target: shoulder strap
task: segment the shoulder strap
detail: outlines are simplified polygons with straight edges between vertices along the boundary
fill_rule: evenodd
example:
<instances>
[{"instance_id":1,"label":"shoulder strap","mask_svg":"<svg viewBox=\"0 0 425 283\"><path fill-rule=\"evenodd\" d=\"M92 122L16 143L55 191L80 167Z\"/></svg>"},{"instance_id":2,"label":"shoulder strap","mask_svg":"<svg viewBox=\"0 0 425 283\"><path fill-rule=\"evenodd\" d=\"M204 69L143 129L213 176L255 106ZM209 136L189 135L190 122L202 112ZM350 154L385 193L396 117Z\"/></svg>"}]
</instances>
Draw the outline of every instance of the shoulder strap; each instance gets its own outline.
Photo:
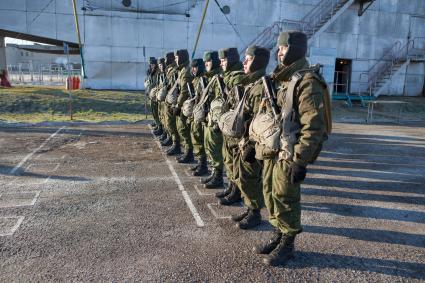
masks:
<instances>
[{"instance_id":1,"label":"shoulder strap","mask_svg":"<svg viewBox=\"0 0 425 283\"><path fill-rule=\"evenodd\" d=\"M214 81L218 80L218 74L211 79L205 88L202 93L202 95L198 103L198 104L203 105L207 100L209 96L209 89L214 82Z\"/></svg>"},{"instance_id":2,"label":"shoulder strap","mask_svg":"<svg viewBox=\"0 0 425 283\"><path fill-rule=\"evenodd\" d=\"M293 102L295 91L298 85L302 79L304 74L300 72L296 72L292 77L287 90L285 99L285 103L284 107L281 112L282 114L282 122L283 120L282 128L283 132L287 135L289 135L291 129L291 122L290 124L293 114Z\"/></svg>"}]
</instances>

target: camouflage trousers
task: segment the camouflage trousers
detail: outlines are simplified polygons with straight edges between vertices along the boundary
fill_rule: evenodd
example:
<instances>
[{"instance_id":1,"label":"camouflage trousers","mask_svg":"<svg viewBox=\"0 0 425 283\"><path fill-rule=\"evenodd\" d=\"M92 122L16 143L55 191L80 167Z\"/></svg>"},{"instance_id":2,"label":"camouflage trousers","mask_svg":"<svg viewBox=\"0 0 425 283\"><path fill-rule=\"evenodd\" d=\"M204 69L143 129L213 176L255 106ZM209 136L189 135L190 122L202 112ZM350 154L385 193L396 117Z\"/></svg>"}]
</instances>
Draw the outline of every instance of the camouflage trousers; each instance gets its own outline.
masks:
<instances>
[{"instance_id":1,"label":"camouflage trousers","mask_svg":"<svg viewBox=\"0 0 425 283\"><path fill-rule=\"evenodd\" d=\"M269 223L284 233L292 235L296 235L302 231L301 222L300 188L300 184L291 184L287 177L289 165L289 162L284 160L278 161L271 159L265 159L263 162L263 193L266 206L269 212Z\"/></svg>"},{"instance_id":2,"label":"camouflage trousers","mask_svg":"<svg viewBox=\"0 0 425 283\"><path fill-rule=\"evenodd\" d=\"M235 165L235 158L239 151L238 143L239 139L223 136L223 144L222 149L224 168L225 168L227 177L229 181L236 183L236 179L235 177L238 173L234 171L238 168Z\"/></svg>"},{"instance_id":3,"label":"camouflage trousers","mask_svg":"<svg viewBox=\"0 0 425 283\"><path fill-rule=\"evenodd\" d=\"M159 116L159 103L157 101L153 100L150 101L151 110L154 120L157 125L160 125L161 123Z\"/></svg>"},{"instance_id":4,"label":"camouflage trousers","mask_svg":"<svg viewBox=\"0 0 425 283\"><path fill-rule=\"evenodd\" d=\"M204 127L204 142L205 150L209 163L211 167L218 171L223 171L223 154L222 150L223 146L223 135L219 130L214 132L214 128L209 126L205 124Z\"/></svg>"},{"instance_id":5,"label":"camouflage trousers","mask_svg":"<svg viewBox=\"0 0 425 283\"><path fill-rule=\"evenodd\" d=\"M187 117L180 113L181 114L176 117L176 123L178 134L180 138L180 142L183 147L184 147L186 151L193 148L191 139L190 128L191 130L190 123Z\"/></svg>"},{"instance_id":6,"label":"camouflage trousers","mask_svg":"<svg viewBox=\"0 0 425 283\"><path fill-rule=\"evenodd\" d=\"M261 177L262 166L261 161L256 160L252 163L247 162L243 160L241 150L236 154L234 162L235 168L233 173L235 174L236 183L241 191L243 198L245 206L252 209L260 209L264 206L264 202L262 184L262 175Z\"/></svg>"},{"instance_id":7,"label":"camouflage trousers","mask_svg":"<svg viewBox=\"0 0 425 283\"><path fill-rule=\"evenodd\" d=\"M165 105L165 122L168 134L172 137L173 142L181 141L180 140L180 138L179 133L177 129L176 118L177 117L170 113L171 106L167 105Z\"/></svg>"},{"instance_id":8,"label":"camouflage trousers","mask_svg":"<svg viewBox=\"0 0 425 283\"><path fill-rule=\"evenodd\" d=\"M189 124L191 124L191 140L193 145L194 153L195 157L199 159L202 157L205 157L204 136L204 127L202 123L198 123L193 121Z\"/></svg>"}]
</instances>

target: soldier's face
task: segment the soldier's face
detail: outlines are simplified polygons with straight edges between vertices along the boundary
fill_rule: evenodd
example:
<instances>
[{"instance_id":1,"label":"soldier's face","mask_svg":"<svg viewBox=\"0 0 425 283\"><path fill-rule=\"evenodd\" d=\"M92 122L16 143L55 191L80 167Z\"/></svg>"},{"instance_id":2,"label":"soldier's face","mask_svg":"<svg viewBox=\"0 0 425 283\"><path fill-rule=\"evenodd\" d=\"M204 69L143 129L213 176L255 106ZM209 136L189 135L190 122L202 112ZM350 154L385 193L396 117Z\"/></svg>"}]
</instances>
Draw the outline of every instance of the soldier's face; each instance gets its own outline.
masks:
<instances>
[{"instance_id":1,"label":"soldier's face","mask_svg":"<svg viewBox=\"0 0 425 283\"><path fill-rule=\"evenodd\" d=\"M254 58L252 57L254 56L249 55L245 55L245 59L243 63L244 69L244 73L246 74L250 73L250 67L252 64Z\"/></svg>"},{"instance_id":2,"label":"soldier's face","mask_svg":"<svg viewBox=\"0 0 425 283\"><path fill-rule=\"evenodd\" d=\"M228 62L227 58L223 59L220 59L220 65L223 71L226 71L227 69Z\"/></svg>"},{"instance_id":3,"label":"soldier's face","mask_svg":"<svg viewBox=\"0 0 425 283\"><path fill-rule=\"evenodd\" d=\"M206 71L209 71L207 72L211 71L212 67L212 61L206 61L205 63L205 67Z\"/></svg>"},{"instance_id":4,"label":"soldier's face","mask_svg":"<svg viewBox=\"0 0 425 283\"><path fill-rule=\"evenodd\" d=\"M198 67L191 67L191 71L193 76L197 76L196 75L198 72Z\"/></svg>"},{"instance_id":5,"label":"soldier's face","mask_svg":"<svg viewBox=\"0 0 425 283\"><path fill-rule=\"evenodd\" d=\"M150 64L150 69L153 70L155 69L156 65L154 64Z\"/></svg>"},{"instance_id":6,"label":"soldier's face","mask_svg":"<svg viewBox=\"0 0 425 283\"><path fill-rule=\"evenodd\" d=\"M161 72L164 72L164 65L163 64L159 64L159 68Z\"/></svg>"},{"instance_id":7,"label":"soldier's face","mask_svg":"<svg viewBox=\"0 0 425 283\"><path fill-rule=\"evenodd\" d=\"M288 46L280 45L279 44L278 51L278 56L279 62L283 62L285 56L288 50Z\"/></svg>"}]
</instances>

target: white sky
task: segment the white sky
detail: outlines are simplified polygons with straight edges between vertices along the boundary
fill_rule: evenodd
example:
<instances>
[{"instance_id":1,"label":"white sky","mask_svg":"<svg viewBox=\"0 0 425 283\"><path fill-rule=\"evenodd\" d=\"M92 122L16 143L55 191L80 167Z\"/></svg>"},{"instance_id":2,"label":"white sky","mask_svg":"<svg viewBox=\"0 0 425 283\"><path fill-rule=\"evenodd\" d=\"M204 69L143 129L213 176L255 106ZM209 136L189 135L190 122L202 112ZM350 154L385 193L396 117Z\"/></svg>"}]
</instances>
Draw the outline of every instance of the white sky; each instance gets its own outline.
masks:
<instances>
[{"instance_id":1,"label":"white sky","mask_svg":"<svg viewBox=\"0 0 425 283\"><path fill-rule=\"evenodd\" d=\"M6 44L10 43L12 44L27 45L31 45L35 43L31 41L21 40L23 39L17 39L13 38L5 37L5 42Z\"/></svg>"}]
</instances>

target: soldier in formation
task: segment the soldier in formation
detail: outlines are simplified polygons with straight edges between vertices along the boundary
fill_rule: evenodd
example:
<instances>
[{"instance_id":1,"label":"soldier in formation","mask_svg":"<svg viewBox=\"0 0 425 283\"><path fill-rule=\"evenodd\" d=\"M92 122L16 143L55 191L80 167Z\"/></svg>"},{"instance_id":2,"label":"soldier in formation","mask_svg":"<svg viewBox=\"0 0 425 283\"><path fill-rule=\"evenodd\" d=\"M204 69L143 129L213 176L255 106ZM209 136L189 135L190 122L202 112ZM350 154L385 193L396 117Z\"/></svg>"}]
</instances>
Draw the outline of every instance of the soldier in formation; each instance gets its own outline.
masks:
<instances>
[{"instance_id":1,"label":"soldier in formation","mask_svg":"<svg viewBox=\"0 0 425 283\"><path fill-rule=\"evenodd\" d=\"M295 238L302 230L301 221L300 186L306 177L307 166L316 160L332 129L330 99L326 83L321 75L319 66L310 66L305 58L307 50L307 36L298 30L280 33L277 44L278 52L278 65L269 77L266 73L271 51L259 46L251 46L246 49L242 65L237 48L226 48L205 53L203 59L194 59L190 64L187 50L178 50L159 59L159 69L151 59L147 82L154 121L154 134L158 136L167 155L177 155L178 163L192 163L195 156L198 162L190 168L193 176L203 176L210 172L209 176L199 179L206 189L224 188L216 194L221 205L230 205L243 201L245 208L240 214L233 215L232 219L240 229L251 229L261 224L261 208L266 207L273 230L269 238L253 248L255 253L263 255L263 263L270 266L283 265L293 256ZM224 169L227 178L226 187L223 179Z\"/></svg>"}]
</instances>

